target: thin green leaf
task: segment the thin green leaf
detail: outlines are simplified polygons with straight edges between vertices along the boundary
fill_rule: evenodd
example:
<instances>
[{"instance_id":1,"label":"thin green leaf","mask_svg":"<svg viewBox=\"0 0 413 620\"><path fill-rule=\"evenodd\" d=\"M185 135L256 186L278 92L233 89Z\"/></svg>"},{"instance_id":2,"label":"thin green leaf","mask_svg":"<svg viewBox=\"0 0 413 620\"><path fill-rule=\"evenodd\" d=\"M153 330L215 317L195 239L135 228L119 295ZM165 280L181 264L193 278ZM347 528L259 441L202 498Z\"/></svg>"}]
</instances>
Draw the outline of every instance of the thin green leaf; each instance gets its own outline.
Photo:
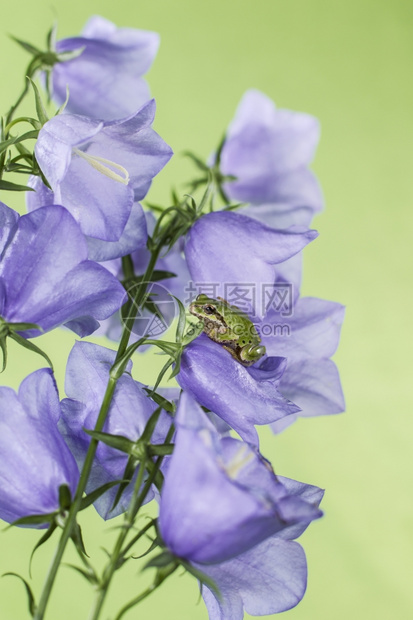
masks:
<instances>
[{"instance_id":1,"label":"thin green leaf","mask_svg":"<svg viewBox=\"0 0 413 620\"><path fill-rule=\"evenodd\" d=\"M16 577L22 581L25 587L28 598L28 603L29 611L32 616L34 616L36 612L36 608L35 599L30 586L25 579L18 574L13 572L7 572L2 575L2 577L7 576L12 576Z\"/></svg>"},{"instance_id":2,"label":"thin green leaf","mask_svg":"<svg viewBox=\"0 0 413 620\"><path fill-rule=\"evenodd\" d=\"M0 338L0 346L2 353L3 360L1 373L2 371L3 373L7 365L7 337L3 336L1 337Z\"/></svg>"},{"instance_id":3,"label":"thin green leaf","mask_svg":"<svg viewBox=\"0 0 413 620\"><path fill-rule=\"evenodd\" d=\"M183 338L184 331L187 319L186 314L186 310L183 304L178 298L173 295L171 295L178 305L179 311L179 315L177 327L176 332L176 342L180 344Z\"/></svg>"},{"instance_id":4,"label":"thin green leaf","mask_svg":"<svg viewBox=\"0 0 413 620\"><path fill-rule=\"evenodd\" d=\"M137 556L129 556L133 559L138 560L136 559L141 559L146 556L150 553L155 549L160 546L160 543L159 538L155 538L151 543L150 547L143 553Z\"/></svg>"},{"instance_id":5,"label":"thin green leaf","mask_svg":"<svg viewBox=\"0 0 413 620\"><path fill-rule=\"evenodd\" d=\"M44 332L43 328L37 324L33 323L21 322L18 322L14 323L7 323L7 326L9 330L14 331L26 331L30 330L35 329L41 332Z\"/></svg>"},{"instance_id":6,"label":"thin green leaf","mask_svg":"<svg viewBox=\"0 0 413 620\"><path fill-rule=\"evenodd\" d=\"M56 512L52 513L39 514L22 517L12 522L8 527L24 525L41 525L49 523L52 523L56 515Z\"/></svg>"},{"instance_id":7,"label":"thin green leaf","mask_svg":"<svg viewBox=\"0 0 413 620\"><path fill-rule=\"evenodd\" d=\"M75 522L72 530L71 537L71 538L79 554L80 555L89 557L87 553L84 545L82 533L80 526L76 523Z\"/></svg>"},{"instance_id":8,"label":"thin green leaf","mask_svg":"<svg viewBox=\"0 0 413 620\"><path fill-rule=\"evenodd\" d=\"M9 337L16 341L19 344L25 348L42 356L47 362L53 371L53 365L50 359L45 352L31 342L27 340L15 332L11 331L9 334Z\"/></svg>"},{"instance_id":9,"label":"thin green leaf","mask_svg":"<svg viewBox=\"0 0 413 620\"><path fill-rule=\"evenodd\" d=\"M64 563L64 565L76 571L84 577L90 584L94 586L99 585L99 581L97 576L95 572L90 568L90 572L73 564L68 563Z\"/></svg>"},{"instance_id":10,"label":"thin green leaf","mask_svg":"<svg viewBox=\"0 0 413 620\"><path fill-rule=\"evenodd\" d=\"M119 378L124 372L129 361L133 354L140 346L146 342L146 336L145 336L129 346L126 350L123 356L119 359L117 363L112 366L111 371L111 376Z\"/></svg>"},{"instance_id":11,"label":"thin green leaf","mask_svg":"<svg viewBox=\"0 0 413 620\"><path fill-rule=\"evenodd\" d=\"M196 166L198 168L203 171L208 171L208 166L197 156L191 152L186 150L183 154L183 156L190 158Z\"/></svg>"},{"instance_id":12,"label":"thin green leaf","mask_svg":"<svg viewBox=\"0 0 413 620\"><path fill-rule=\"evenodd\" d=\"M0 180L0 190L11 191L35 191L33 188L26 186L3 180Z\"/></svg>"},{"instance_id":13,"label":"thin green leaf","mask_svg":"<svg viewBox=\"0 0 413 620\"><path fill-rule=\"evenodd\" d=\"M80 506L79 511L81 511L87 508L91 505L102 495L108 490L113 487L126 481L123 480L115 480L117 481L112 481L102 485L89 494L82 498Z\"/></svg>"},{"instance_id":14,"label":"thin green leaf","mask_svg":"<svg viewBox=\"0 0 413 620\"><path fill-rule=\"evenodd\" d=\"M36 544L32 551L29 562L29 572L30 578L32 577L31 570L32 563L33 557L37 549L45 543L50 538L57 527L56 523L51 523L51 524L44 534L39 540Z\"/></svg>"},{"instance_id":15,"label":"thin green leaf","mask_svg":"<svg viewBox=\"0 0 413 620\"><path fill-rule=\"evenodd\" d=\"M154 402L162 407L162 408L169 413L174 414L176 410L176 407L174 403L169 401L158 393L154 392L147 388L143 388Z\"/></svg>"}]
</instances>

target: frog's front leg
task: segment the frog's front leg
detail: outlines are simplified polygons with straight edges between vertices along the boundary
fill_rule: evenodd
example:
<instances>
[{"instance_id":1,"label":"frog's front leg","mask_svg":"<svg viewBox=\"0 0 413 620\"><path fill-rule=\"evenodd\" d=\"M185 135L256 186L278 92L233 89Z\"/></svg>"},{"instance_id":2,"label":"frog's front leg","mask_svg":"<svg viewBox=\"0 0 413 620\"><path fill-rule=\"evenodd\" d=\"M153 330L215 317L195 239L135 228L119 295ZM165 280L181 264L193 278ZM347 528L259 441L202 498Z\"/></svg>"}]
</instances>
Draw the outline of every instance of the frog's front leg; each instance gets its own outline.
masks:
<instances>
[{"instance_id":1,"label":"frog's front leg","mask_svg":"<svg viewBox=\"0 0 413 620\"><path fill-rule=\"evenodd\" d=\"M240 361L245 365L251 365L258 361L266 352L265 346L260 344L258 345L254 345L248 344L241 348L239 355Z\"/></svg>"}]
</instances>

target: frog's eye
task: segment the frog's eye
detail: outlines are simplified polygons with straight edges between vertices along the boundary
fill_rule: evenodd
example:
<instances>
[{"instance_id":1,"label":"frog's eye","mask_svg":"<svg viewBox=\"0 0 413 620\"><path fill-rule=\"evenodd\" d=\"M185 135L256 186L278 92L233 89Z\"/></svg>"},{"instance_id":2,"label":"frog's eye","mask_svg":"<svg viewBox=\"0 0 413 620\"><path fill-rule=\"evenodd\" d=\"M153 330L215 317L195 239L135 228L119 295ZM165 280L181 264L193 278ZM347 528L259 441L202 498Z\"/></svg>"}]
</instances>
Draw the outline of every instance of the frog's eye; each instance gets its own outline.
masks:
<instances>
[{"instance_id":1,"label":"frog's eye","mask_svg":"<svg viewBox=\"0 0 413 620\"><path fill-rule=\"evenodd\" d=\"M205 307L204 305L204 310L206 314L214 314L215 310L215 308L214 307L210 305L206 305Z\"/></svg>"}]
</instances>

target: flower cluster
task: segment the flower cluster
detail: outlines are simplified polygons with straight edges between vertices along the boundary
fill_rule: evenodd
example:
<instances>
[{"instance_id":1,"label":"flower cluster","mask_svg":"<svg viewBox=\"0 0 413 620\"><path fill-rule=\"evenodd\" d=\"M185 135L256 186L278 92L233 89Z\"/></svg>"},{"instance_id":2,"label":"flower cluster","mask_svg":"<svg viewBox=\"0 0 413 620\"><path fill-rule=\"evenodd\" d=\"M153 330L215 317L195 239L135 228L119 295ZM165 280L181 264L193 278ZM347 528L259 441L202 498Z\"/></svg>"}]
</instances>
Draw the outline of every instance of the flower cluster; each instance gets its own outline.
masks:
<instances>
[{"instance_id":1,"label":"flower cluster","mask_svg":"<svg viewBox=\"0 0 413 620\"><path fill-rule=\"evenodd\" d=\"M158 34L116 26L101 17L92 17L81 36L50 43L47 54L25 44L58 110L50 119L35 85L37 118L30 120L36 140L33 153L21 145L26 138L10 132L22 119L12 120L17 103L7 116L0 146L0 189L14 189L2 177L9 171L28 173L27 214L21 216L0 202L0 344L6 365L8 337L51 361L32 339L64 325L81 337L102 333L117 341L117 351L85 341L76 341L66 362L65 397L60 401L52 369L37 370L23 381L17 394L8 387L0 387L0 518L24 527L48 528L42 544L59 528L64 529L40 605L33 607L33 618L41 620L67 539L72 538L87 570L81 569L98 593L91 618L97 620L113 574L123 566L133 545L152 528L150 567L157 570L153 586L124 607L118 618L181 566L198 579L210 620L242 620L245 611L253 615L280 613L296 605L305 594L307 569L304 551L295 540L320 513L322 489L277 475L261 452L257 426L268 425L277 434L299 417L343 412L344 402L337 368L331 358L338 343L344 308L337 303L300 296L302 250L318 236L310 227L314 215L324 207L318 182L309 168L320 134L317 120L306 114L276 109L272 101L259 91L246 92L219 148L207 162L191 154L203 177L193 181L194 196L174 197L171 205L144 210L141 204L154 178L170 159L173 151L152 128L156 108L144 77L158 49ZM76 515L92 504L104 520L124 514L125 523L101 578L86 557ZM132 354L149 346L158 347L168 360L150 388L133 378ZM158 501L160 515L139 531L136 521L142 504ZM179 386L159 387L169 368ZM176 337L164 341L163 334L176 317Z\"/></svg>"}]
</instances>

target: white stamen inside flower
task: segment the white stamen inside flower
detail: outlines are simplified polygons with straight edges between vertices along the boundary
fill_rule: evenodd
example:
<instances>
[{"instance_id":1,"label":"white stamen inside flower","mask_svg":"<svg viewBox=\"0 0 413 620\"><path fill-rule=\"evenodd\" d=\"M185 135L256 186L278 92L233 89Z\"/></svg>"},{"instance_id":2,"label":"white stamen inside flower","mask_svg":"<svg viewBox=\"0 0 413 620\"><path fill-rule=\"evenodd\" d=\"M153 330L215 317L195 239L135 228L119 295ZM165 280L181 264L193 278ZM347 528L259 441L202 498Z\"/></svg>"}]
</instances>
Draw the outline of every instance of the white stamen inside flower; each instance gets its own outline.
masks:
<instances>
[{"instance_id":1,"label":"white stamen inside flower","mask_svg":"<svg viewBox=\"0 0 413 620\"><path fill-rule=\"evenodd\" d=\"M72 148L74 153L85 160L95 169L102 174L116 181L125 185L128 185L130 179L128 171L122 166L109 160L83 152L76 148ZM118 174L115 170L119 171L122 174Z\"/></svg>"},{"instance_id":2,"label":"white stamen inside flower","mask_svg":"<svg viewBox=\"0 0 413 620\"><path fill-rule=\"evenodd\" d=\"M225 467L226 472L231 479L236 479L240 471L248 464L254 459L254 453L246 445L242 445L236 453L232 459Z\"/></svg>"}]
</instances>

